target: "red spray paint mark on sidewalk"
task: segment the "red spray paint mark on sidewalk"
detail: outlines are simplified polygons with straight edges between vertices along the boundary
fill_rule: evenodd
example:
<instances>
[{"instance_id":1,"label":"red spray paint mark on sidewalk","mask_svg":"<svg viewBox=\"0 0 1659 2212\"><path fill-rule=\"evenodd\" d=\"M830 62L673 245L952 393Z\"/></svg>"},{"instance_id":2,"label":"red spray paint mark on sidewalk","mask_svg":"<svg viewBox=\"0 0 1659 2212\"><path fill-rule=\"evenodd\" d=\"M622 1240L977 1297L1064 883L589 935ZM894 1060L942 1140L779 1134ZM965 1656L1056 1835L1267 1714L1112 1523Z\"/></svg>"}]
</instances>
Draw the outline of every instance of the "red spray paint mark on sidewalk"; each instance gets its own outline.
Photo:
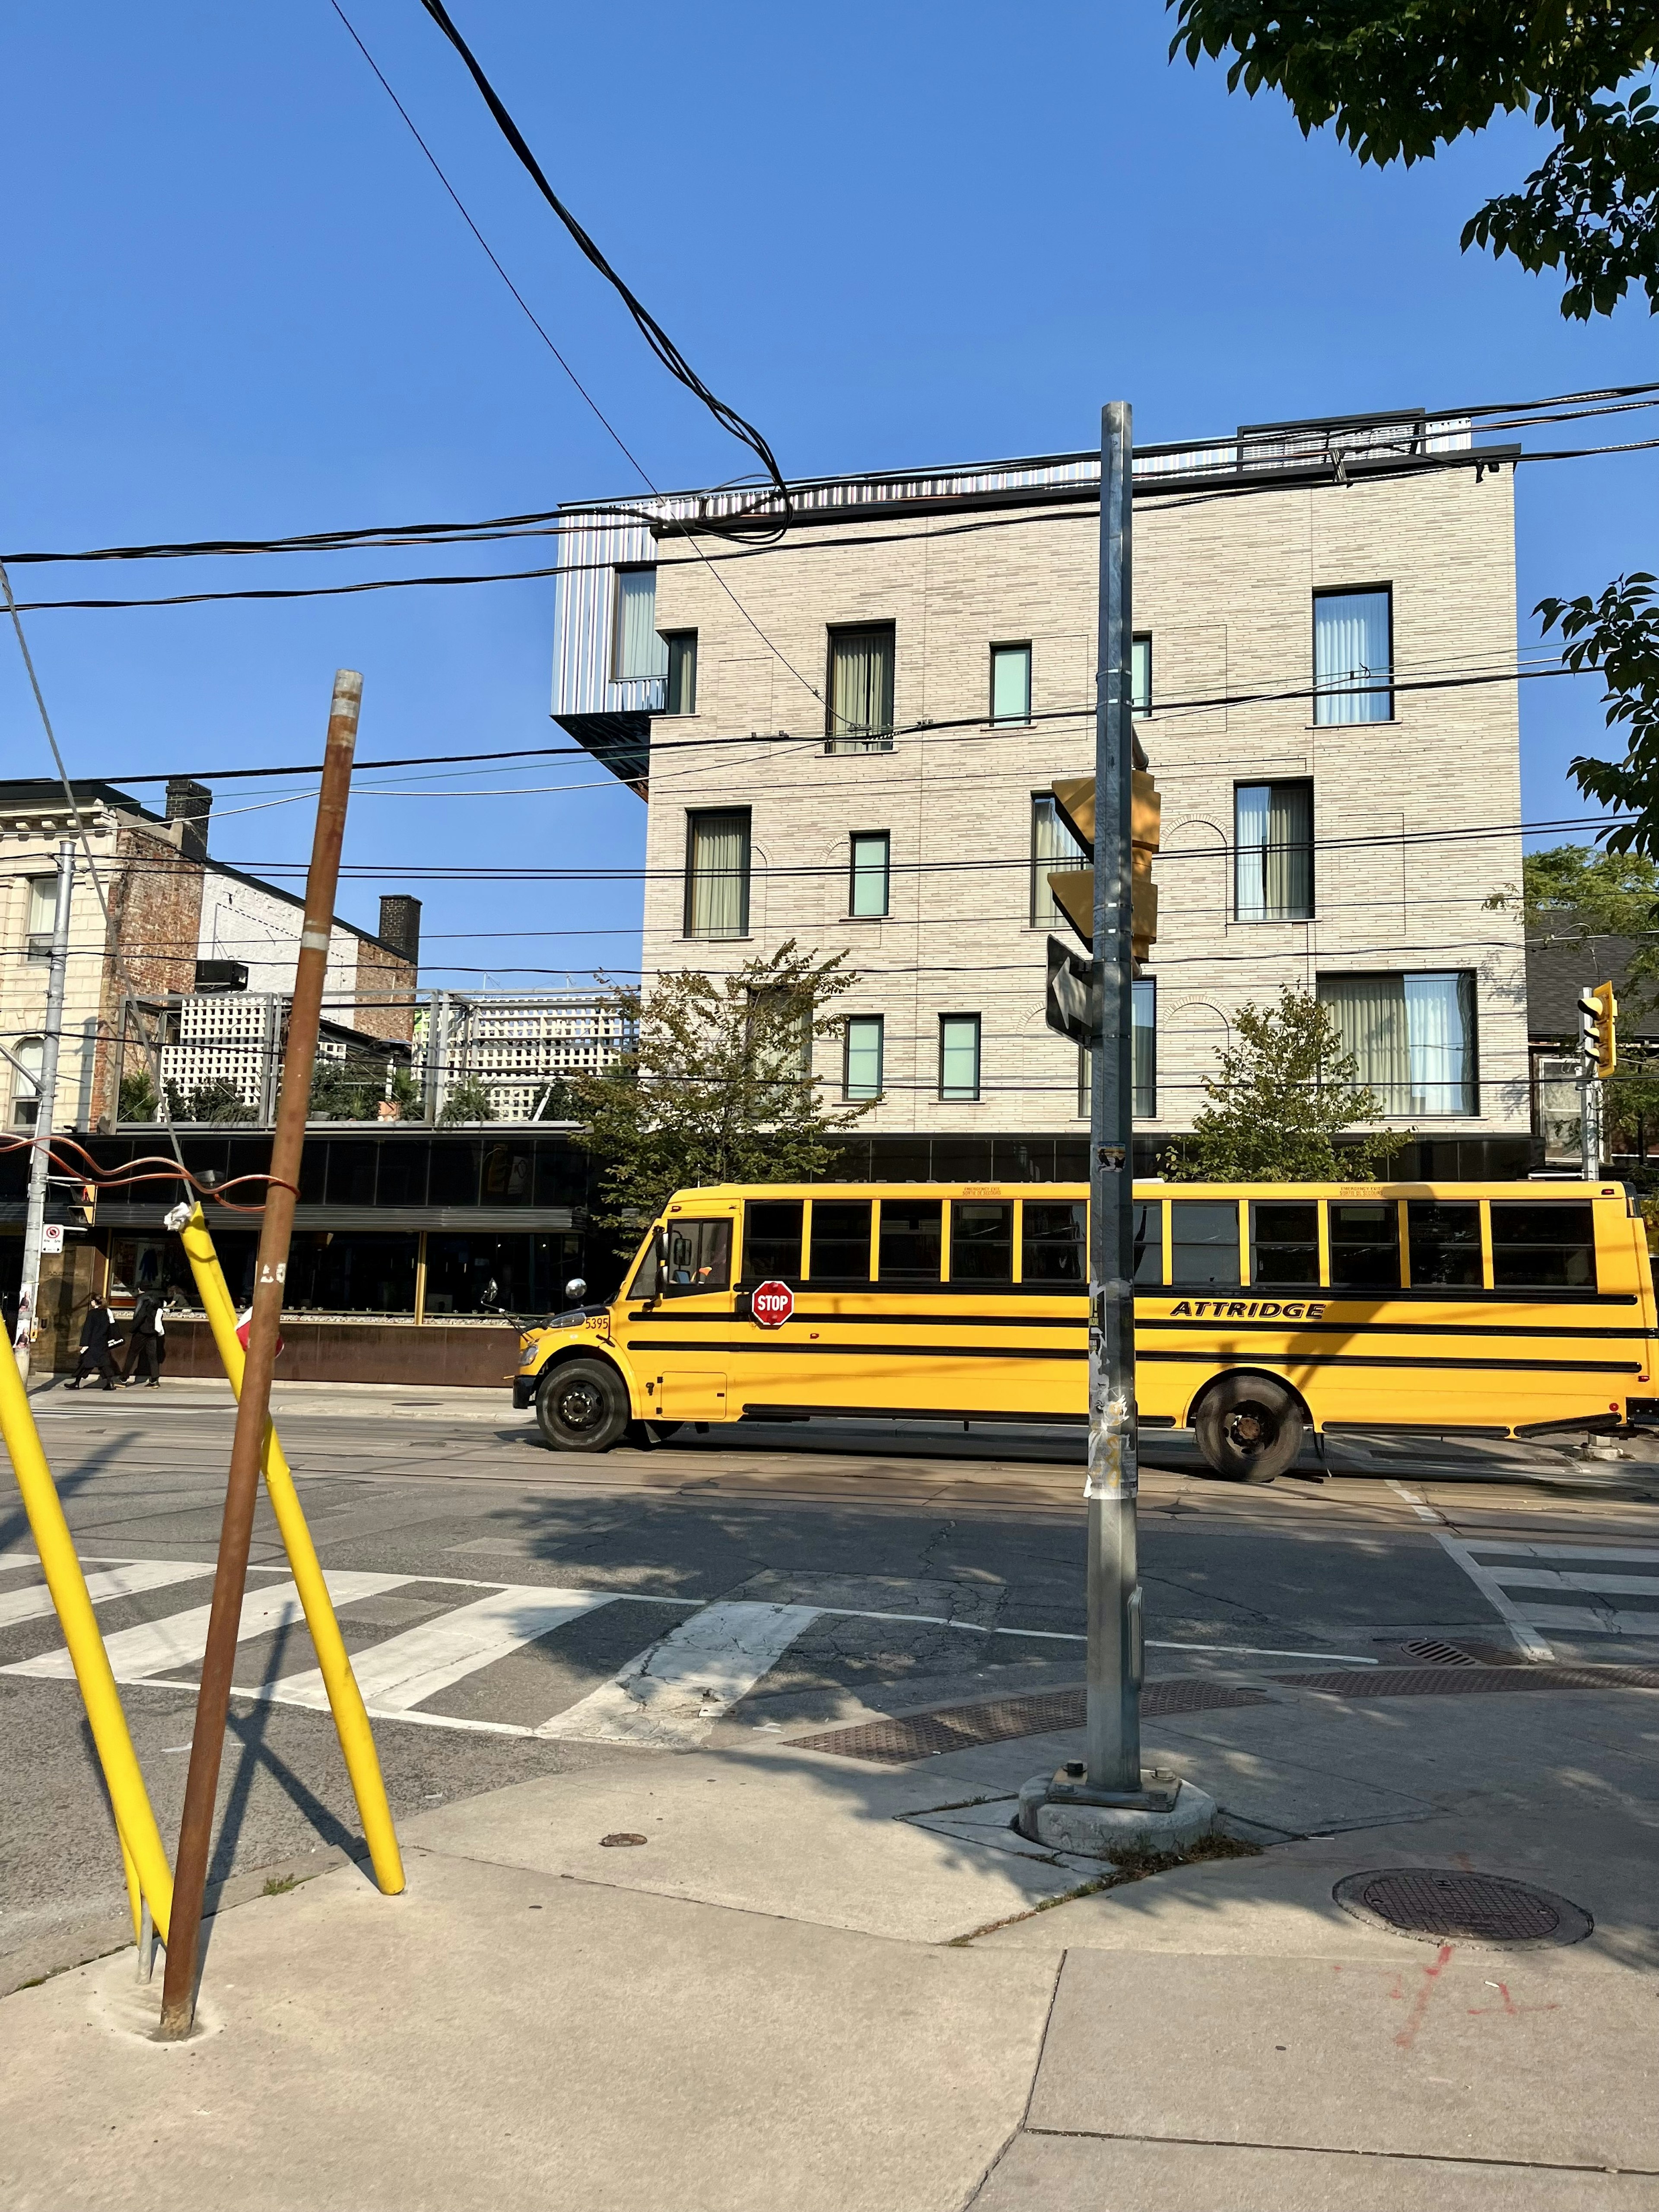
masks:
<instances>
[{"instance_id":1,"label":"red spray paint mark on sidewalk","mask_svg":"<svg viewBox=\"0 0 1659 2212\"><path fill-rule=\"evenodd\" d=\"M1507 1984L1500 1982L1488 1985L1497 1989L1502 1999L1501 2005L1468 2008L1470 2016L1481 2016L1490 2014L1501 2014L1512 2017L1528 2014L1559 2009L1559 2006L1555 2002L1535 2005L1516 2004Z\"/></svg>"},{"instance_id":2,"label":"red spray paint mark on sidewalk","mask_svg":"<svg viewBox=\"0 0 1659 2212\"><path fill-rule=\"evenodd\" d=\"M1448 1942L1441 1944L1434 1964L1422 1970L1422 1982L1412 2001L1411 2011L1404 2026L1395 2038L1397 2047L1407 2051L1413 2047L1433 1996L1437 1979L1453 1956L1455 1946ZM1390 1994L1403 1997L1403 1991L1397 1989Z\"/></svg>"}]
</instances>

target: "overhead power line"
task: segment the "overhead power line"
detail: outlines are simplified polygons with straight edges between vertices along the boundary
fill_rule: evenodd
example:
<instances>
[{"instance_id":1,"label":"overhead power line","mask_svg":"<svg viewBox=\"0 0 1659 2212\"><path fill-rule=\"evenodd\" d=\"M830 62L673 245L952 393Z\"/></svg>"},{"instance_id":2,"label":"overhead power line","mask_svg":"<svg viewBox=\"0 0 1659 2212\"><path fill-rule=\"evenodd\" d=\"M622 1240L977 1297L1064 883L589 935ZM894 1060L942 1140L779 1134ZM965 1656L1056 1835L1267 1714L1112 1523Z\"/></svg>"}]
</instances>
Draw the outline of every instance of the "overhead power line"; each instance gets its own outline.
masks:
<instances>
[{"instance_id":1,"label":"overhead power line","mask_svg":"<svg viewBox=\"0 0 1659 2212\"><path fill-rule=\"evenodd\" d=\"M787 512L790 491L769 442L757 428L721 399L701 379L666 331L626 283L582 226L556 195L526 139L441 0L422 0L426 10L459 55L497 125L548 204L586 258L616 290L653 352L669 373L696 397L726 430L754 452L772 479Z\"/></svg>"}]
</instances>

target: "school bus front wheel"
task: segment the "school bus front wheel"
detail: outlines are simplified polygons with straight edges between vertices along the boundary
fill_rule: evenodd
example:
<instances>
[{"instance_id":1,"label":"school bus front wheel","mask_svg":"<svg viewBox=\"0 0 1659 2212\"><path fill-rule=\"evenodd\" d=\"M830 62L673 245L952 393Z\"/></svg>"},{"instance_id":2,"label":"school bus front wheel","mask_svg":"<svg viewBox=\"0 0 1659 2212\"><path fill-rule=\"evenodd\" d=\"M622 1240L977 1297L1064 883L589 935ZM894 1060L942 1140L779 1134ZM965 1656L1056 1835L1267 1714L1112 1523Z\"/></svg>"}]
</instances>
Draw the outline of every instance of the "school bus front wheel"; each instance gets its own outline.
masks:
<instances>
[{"instance_id":1,"label":"school bus front wheel","mask_svg":"<svg viewBox=\"0 0 1659 2212\"><path fill-rule=\"evenodd\" d=\"M617 1370L600 1358L578 1358L559 1362L546 1373L538 1391L536 1403L538 1425L547 1443L556 1449L593 1452L605 1451L617 1443L629 1425L630 1413L627 1389Z\"/></svg>"},{"instance_id":2,"label":"school bus front wheel","mask_svg":"<svg viewBox=\"0 0 1659 2212\"><path fill-rule=\"evenodd\" d=\"M1192 1417L1194 1433L1206 1466L1218 1476L1257 1486L1268 1484L1296 1462L1307 1426L1304 1407L1294 1392L1273 1377L1262 1374L1231 1372L1218 1377L1205 1393Z\"/></svg>"}]
</instances>

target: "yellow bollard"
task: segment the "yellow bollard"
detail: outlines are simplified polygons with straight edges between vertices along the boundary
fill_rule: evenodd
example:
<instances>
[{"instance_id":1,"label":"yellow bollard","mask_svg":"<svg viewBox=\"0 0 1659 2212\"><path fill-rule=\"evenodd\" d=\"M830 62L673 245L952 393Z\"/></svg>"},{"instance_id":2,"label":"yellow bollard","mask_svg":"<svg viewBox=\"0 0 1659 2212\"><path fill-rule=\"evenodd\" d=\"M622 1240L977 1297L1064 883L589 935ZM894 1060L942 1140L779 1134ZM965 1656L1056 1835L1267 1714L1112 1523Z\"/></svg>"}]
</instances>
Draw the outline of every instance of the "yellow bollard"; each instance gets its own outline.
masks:
<instances>
[{"instance_id":1,"label":"yellow bollard","mask_svg":"<svg viewBox=\"0 0 1659 2212\"><path fill-rule=\"evenodd\" d=\"M171 1873L88 1590L9 1340L0 1329L0 1424L47 1584L71 1660L108 1790L124 1856L136 1873L162 1941L166 1942L173 1888Z\"/></svg>"},{"instance_id":2,"label":"yellow bollard","mask_svg":"<svg viewBox=\"0 0 1659 2212\"><path fill-rule=\"evenodd\" d=\"M271 1422L267 1423L262 1454L262 1472L313 1640L379 1887L386 1895L400 1894L405 1885L403 1864L372 1732L291 1474ZM245 1362L245 1351L236 1334L236 1313L199 1203L179 1230L228 1379L239 1398Z\"/></svg>"}]
</instances>

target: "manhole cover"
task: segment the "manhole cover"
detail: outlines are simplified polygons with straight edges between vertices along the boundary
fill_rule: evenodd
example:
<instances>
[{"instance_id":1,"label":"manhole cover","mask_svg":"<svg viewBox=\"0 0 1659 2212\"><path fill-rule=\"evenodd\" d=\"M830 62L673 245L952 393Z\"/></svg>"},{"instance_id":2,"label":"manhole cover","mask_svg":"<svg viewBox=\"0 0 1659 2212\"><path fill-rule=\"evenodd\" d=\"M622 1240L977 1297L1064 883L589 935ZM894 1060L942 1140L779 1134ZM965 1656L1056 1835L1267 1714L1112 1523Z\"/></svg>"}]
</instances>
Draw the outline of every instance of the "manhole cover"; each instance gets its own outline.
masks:
<instances>
[{"instance_id":1,"label":"manhole cover","mask_svg":"<svg viewBox=\"0 0 1659 2212\"><path fill-rule=\"evenodd\" d=\"M1577 1942L1592 1930L1592 1919L1577 1906L1554 1893L1501 1876L1430 1868L1403 1868L1359 1873L1346 1878L1334 1888L1334 1899L1357 1917L1395 1932L1425 1941L1457 1942L1504 1948Z\"/></svg>"}]
</instances>

